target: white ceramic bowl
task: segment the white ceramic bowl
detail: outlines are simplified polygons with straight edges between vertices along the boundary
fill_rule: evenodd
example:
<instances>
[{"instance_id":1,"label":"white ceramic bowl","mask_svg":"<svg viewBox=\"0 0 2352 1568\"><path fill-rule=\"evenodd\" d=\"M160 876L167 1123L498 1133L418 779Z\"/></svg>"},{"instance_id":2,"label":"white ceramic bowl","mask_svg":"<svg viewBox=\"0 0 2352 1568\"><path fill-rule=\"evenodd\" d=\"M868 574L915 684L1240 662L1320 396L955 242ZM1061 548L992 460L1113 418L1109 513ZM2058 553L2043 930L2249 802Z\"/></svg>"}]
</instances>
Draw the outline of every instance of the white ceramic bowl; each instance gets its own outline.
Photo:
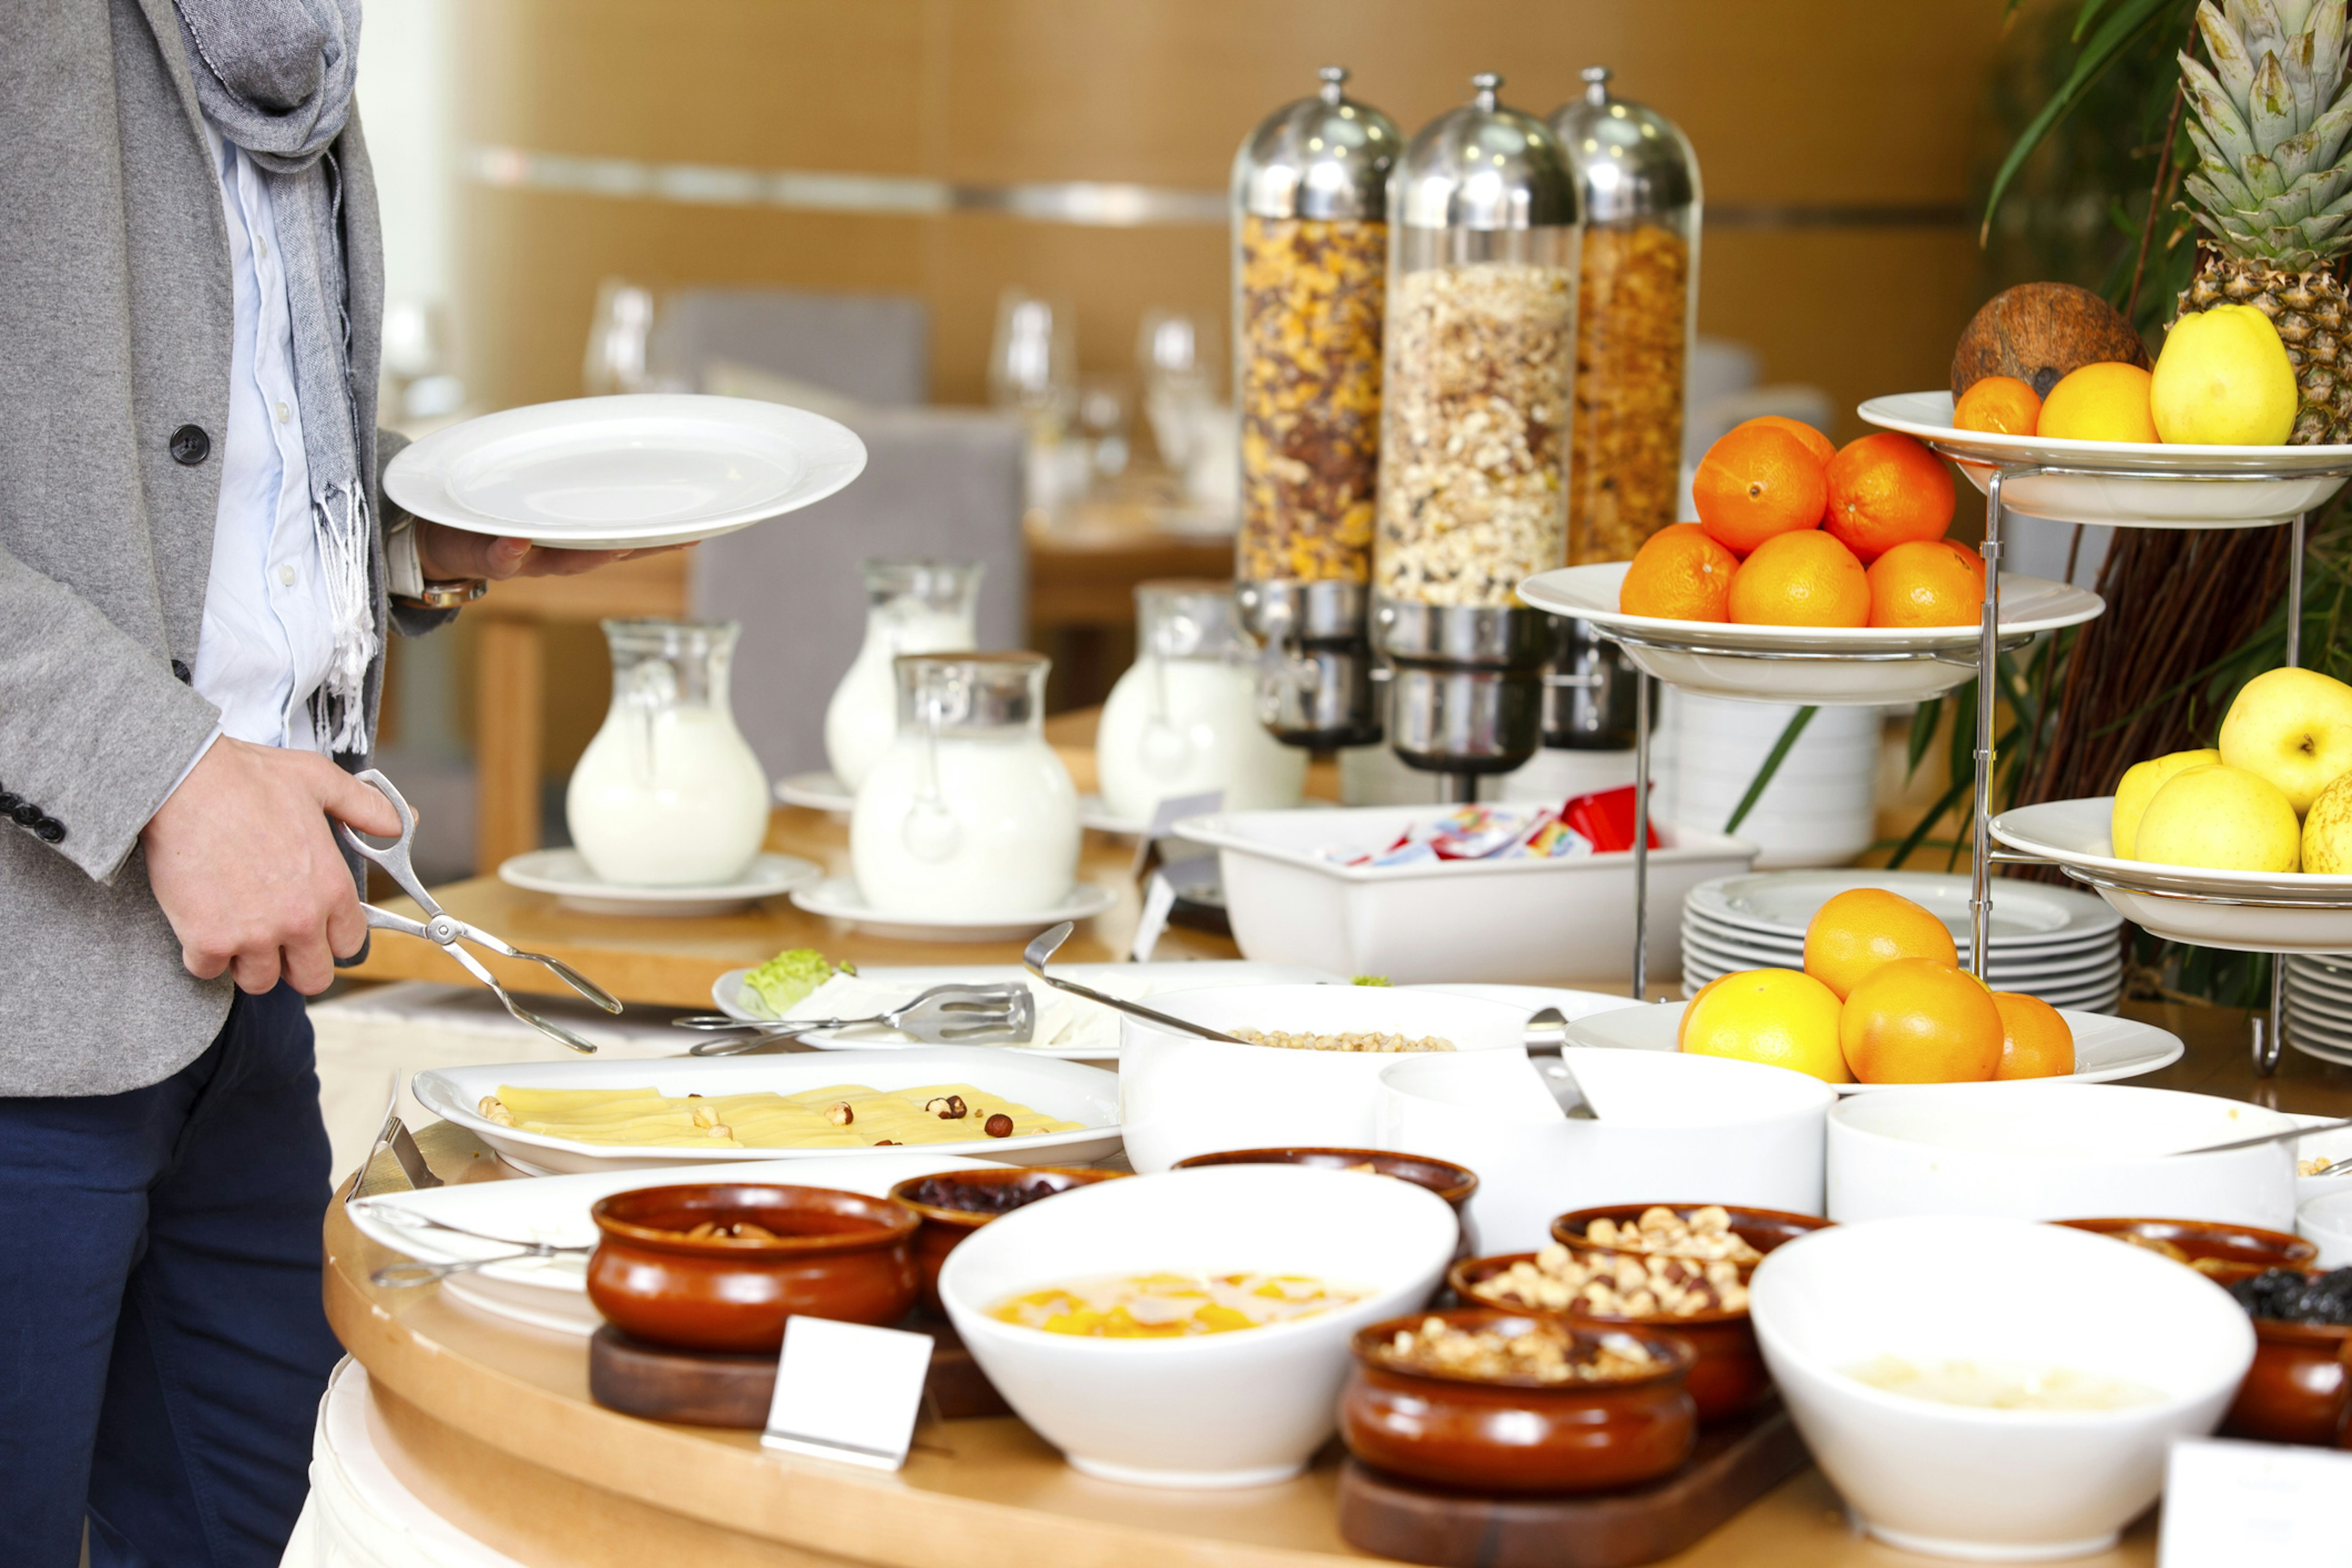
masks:
<instances>
[{"instance_id":1,"label":"white ceramic bowl","mask_svg":"<svg viewBox=\"0 0 2352 1568\"><path fill-rule=\"evenodd\" d=\"M1160 1487L1210 1488L1268 1485L1298 1472L1332 1432L1354 1331L1382 1318L1418 1310L1436 1289L1459 1233L1445 1201L1412 1184L1312 1167L1257 1165L1200 1168L1083 1187L1006 1215L971 1235L948 1257L939 1290L961 1340L1016 1413L1082 1471L1109 1479ZM1285 1323L1176 1341L1114 1341L1061 1335L1001 1322L987 1310L1009 1297L1093 1277L1191 1271L1297 1273L1369 1292L1355 1303Z\"/></svg>"},{"instance_id":2,"label":"white ceramic bowl","mask_svg":"<svg viewBox=\"0 0 2352 1568\"><path fill-rule=\"evenodd\" d=\"M1468 1209L1481 1251L1490 1253L1532 1250L1549 1243L1550 1220L1570 1210L1616 1203L1726 1203L1817 1215L1823 1211L1823 1121L1835 1096L1827 1085L1806 1075L1748 1062L1679 1054L1571 1048L1560 1058L1599 1114L1598 1120L1568 1120L1538 1074L1554 1064L1508 1052L1482 1052L1450 1064L1438 1058L1393 1058L1381 1073L1377 1146L1453 1161L1481 1177Z\"/></svg>"},{"instance_id":3,"label":"white ceramic bowl","mask_svg":"<svg viewBox=\"0 0 2352 1568\"><path fill-rule=\"evenodd\" d=\"M1391 844L1409 826L1450 814L1455 807L1418 805L1217 814L1177 823L1178 837L1217 848L1228 912L1236 942L1249 959L1307 964L1348 974L1382 974L1397 984L1476 982L1557 984L1631 977L1634 902L1632 854L1612 853L1546 860L1462 861L1391 868L1342 867L1321 858L1326 847ZM1758 850L1753 842L1661 822L1662 847L1649 856L1648 942L1652 973L1671 973L1679 963L1679 912L1685 894L1701 881L1749 869Z\"/></svg>"},{"instance_id":4,"label":"white ceramic bowl","mask_svg":"<svg viewBox=\"0 0 2352 1568\"><path fill-rule=\"evenodd\" d=\"M2159 1494L2168 1443L2213 1430L2254 1356L2252 1322L2221 1287L2158 1256L2067 1228L1988 1217L1921 1217L1834 1227L1803 1236L1769 1254L1753 1278L1750 1312L1767 1363L1813 1457L1870 1532L1904 1550L1986 1561L2031 1561L2097 1552ZM2162 1396L2146 1405L2084 1413L1963 1408L1880 1390L1847 1374L1885 1354L1927 1368L1954 1360L2037 1369L2058 1367L2147 1386Z\"/></svg>"},{"instance_id":5,"label":"white ceramic bowl","mask_svg":"<svg viewBox=\"0 0 2352 1568\"><path fill-rule=\"evenodd\" d=\"M2299 1206L2295 1233L2318 1246L2317 1267L2332 1269L2352 1265L2352 1192L2340 1192L2309 1200Z\"/></svg>"},{"instance_id":6,"label":"white ceramic bowl","mask_svg":"<svg viewBox=\"0 0 2352 1568\"><path fill-rule=\"evenodd\" d=\"M1173 1032L1128 1016L1122 1021L1118 1110L1129 1163L1138 1173L1160 1172L1192 1154L1280 1145L1371 1147L1378 1129L1381 1069L1401 1058L1393 1054L1330 1052L1228 1044ZM1244 1026L1268 1031L1334 1034L1374 1031L1450 1039L1457 1050L1425 1057L1450 1066L1471 1055L1503 1049L1523 1060L1527 1008L1433 991L1345 985L1273 985L1207 989L1150 999L1154 1009L1226 1032Z\"/></svg>"},{"instance_id":7,"label":"white ceramic bowl","mask_svg":"<svg viewBox=\"0 0 2352 1568\"><path fill-rule=\"evenodd\" d=\"M2143 1214L2292 1230L2294 1213L2294 1145L2284 1141L2224 1153L2175 1153L2287 1129L2293 1121L2275 1110L2218 1097L2117 1085L2040 1080L1906 1087L1845 1098L1828 1114L1827 1214L1841 1224L1917 1215L1998 1215L2034 1220Z\"/></svg>"}]
</instances>

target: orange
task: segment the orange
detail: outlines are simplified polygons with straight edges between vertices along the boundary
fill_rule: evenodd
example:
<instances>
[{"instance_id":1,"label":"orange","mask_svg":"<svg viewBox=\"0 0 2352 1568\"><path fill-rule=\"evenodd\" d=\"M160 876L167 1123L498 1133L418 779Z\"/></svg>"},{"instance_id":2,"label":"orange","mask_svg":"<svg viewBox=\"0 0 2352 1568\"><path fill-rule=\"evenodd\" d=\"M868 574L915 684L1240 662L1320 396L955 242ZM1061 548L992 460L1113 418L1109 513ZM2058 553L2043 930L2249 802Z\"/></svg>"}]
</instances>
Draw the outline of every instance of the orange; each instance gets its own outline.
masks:
<instances>
[{"instance_id":1,"label":"orange","mask_svg":"<svg viewBox=\"0 0 2352 1568\"><path fill-rule=\"evenodd\" d=\"M2151 372L2114 361L2083 365L2056 383L2043 402L2035 430L2038 437L2153 443L2159 441L2150 405Z\"/></svg>"},{"instance_id":2,"label":"orange","mask_svg":"<svg viewBox=\"0 0 2352 1568\"><path fill-rule=\"evenodd\" d=\"M1842 1001L1851 994L1856 984L1881 964L1905 958L1928 958L1948 965L1957 965L1956 942L1942 921L1923 907L1884 889L1858 888L1834 895L1818 910L1806 929L1803 963L1805 972L1822 981Z\"/></svg>"},{"instance_id":3,"label":"orange","mask_svg":"<svg viewBox=\"0 0 2352 1568\"><path fill-rule=\"evenodd\" d=\"M1951 964L1924 957L1905 957L1878 965L1859 981L1846 998L1839 1024L1843 1056L1857 1080L1866 1083L1923 1083L1983 1081L1993 1078L2001 1059L2005 1032L2001 1015L1990 994L1971 976Z\"/></svg>"},{"instance_id":4,"label":"orange","mask_svg":"<svg viewBox=\"0 0 2352 1568\"><path fill-rule=\"evenodd\" d=\"M1991 994L2005 1028L2000 1059L1993 1076L1998 1079L2068 1076L2074 1071L2074 1047L2071 1029L2056 1008L2036 997L2016 993L1996 992Z\"/></svg>"},{"instance_id":5,"label":"orange","mask_svg":"<svg viewBox=\"0 0 2352 1568\"><path fill-rule=\"evenodd\" d=\"M2009 376L1987 376L1977 381L1956 401L1953 425L1958 429L2029 437L2035 436L2042 401L2026 382Z\"/></svg>"},{"instance_id":6,"label":"orange","mask_svg":"<svg viewBox=\"0 0 2352 1568\"><path fill-rule=\"evenodd\" d=\"M1985 587L1984 570L1980 555L1951 541L1941 539L1906 542L1894 546L1869 566L1867 574L1871 600L1870 625L1874 627L1908 627L1973 625L1980 621Z\"/></svg>"},{"instance_id":7,"label":"orange","mask_svg":"<svg viewBox=\"0 0 2352 1568\"><path fill-rule=\"evenodd\" d=\"M1662 529L1641 546L1621 584L1620 610L1626 614L1688 621L1722 622L1728 619L1728 595L1739 561L1696 523L1676 523Z\"/></svg>"},{"instance_id":8,"label":"orange","mask_svg":"<svg viewBox=\"0 0 2352 1568\"><path fill-rule=\"evenodd\" d=\"M1792 531L1814 529L1821 524L1827 498L1823 463L1801 439L1785 430L1750 422L1726 434L1709 448L1695 474L1694 500L1702 523L1710 536L1743 558L1770 537Z\"/></svg>"},{"instance_id":9,"label":"orange","mask_svg":"<svg viewBox=\"0 0 2352 1568\"><path fill-rule=\"evenodd\" d=\"M1941 539L1950 523L1956 504L1953 479L1944 462L1912 437L1894 432L1882 432L1862 437L1843 448L1827 467L1827 513L1821 526L1844 543L1867 565L1891 547L1909 541Z\"/></svg>"},{"instance_id":10,"label":"orange","mask_svg":"<svg viewBox=\"0 0 2352 1568\"><path fill-rule=\"evenodd\" d=\"M1733 973L1712 983L1685 1010L1678 1047L1685 1053L1731 1058L1804 1072L1833 1083L1852 1082L1839 1036L1839 999L1820 982L1796 970L1769 968Z\"/></svg>"},{"instance_id":11,"label":"orange","mask_svg":"<svg viewBox=\"0 0 2352 1568\"><path fill-rule=\"evenodd\" d=\"M1864 571L1849 548L1817 530L1778 535L1757 546L1734 577L1728 599L1729 620L1740 624L1862 628L1869 623L1870 592Z\"/></svg>"},{"instance_id":12,"label":"orange","mask_svg":"<svg viewBox=\"0 0 2352 1568\"><path fill-rule=\"evenodd\" d=\"M1744 421L1735 430L1759 427L1779 429L1795 437L1825 467L1835 455L1836 447L1828 437L1812 426L1788 416L1768 414Z\"/></svg>"},{"instance_id":13,"label":"orange","mask_svg":"<svg viewBox=\"0 0 2352 1568\"><path fill-rule=\"evenodd\" d=\"M1733 978L1733 974L1727 973L1709 982L1689 999L1677 1024L1676 1048L1681 1050L1686 1039L1692 1017L1706 996L1727 980Z\"/></svg>"}]
</instances>

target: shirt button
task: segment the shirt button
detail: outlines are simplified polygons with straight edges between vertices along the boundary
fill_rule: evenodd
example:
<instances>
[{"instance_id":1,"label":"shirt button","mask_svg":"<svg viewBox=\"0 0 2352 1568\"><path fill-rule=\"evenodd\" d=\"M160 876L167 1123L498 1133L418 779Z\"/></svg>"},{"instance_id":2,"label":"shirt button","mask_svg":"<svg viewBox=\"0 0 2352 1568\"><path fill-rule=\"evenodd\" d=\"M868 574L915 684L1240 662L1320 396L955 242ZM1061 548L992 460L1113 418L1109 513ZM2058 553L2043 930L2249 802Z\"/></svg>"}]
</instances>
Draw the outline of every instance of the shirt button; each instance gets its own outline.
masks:
<instances>
[{"instance_id":1,"label":"shirt button","mask_svg":"<svg viewBox=\"0 0 2352 1568\"><path fill-rule=\"evenodd\" d=\"M184 661L175 658L171 661L170 668L174 678L184 684L192 683L192 673L190 668Z\"/></svg>"},{"instance_id":2,"label":"shirt button","mask_svg":"<svg viewBox=\"0 0 2352 1568\"><path fill-rule=\"evenodd\" d=\"M36 804L19 798L18 802L10 814L16 825L28 828L36 826L43 818L45 814Z\"/></svg>"},{"instance_id":3,"label":"shirt button","mask_svg":"<svg viewBox=\"0 0 2352 1568\"><path fill-rule=\"evenodd\" d=\"M267 240L256 236L254 242L257 258L260 259L267 259L268 252Z\"/></svg>"},{"instance_id":4,"label":"shirt button","mask_svg":"<svg viewBox=\"0 0 2352 1568\"><path fill-rule=\"evenodd\" d=\"M292 586L297 579L297 569L290 563L279 565L277 575L281 585Z\"/></svg>"},{"instance_id":5,"label":"shirt button","mask_svg":"<svg viewBox=\"0 0 2352 1568\"><path fill-rule=\"evenodd\" d=\"M66 827L54 818L45 816L38 821L33 830L37 837L47 844L55 845L62 841L67 835Z\"/></svg>"},{"instance_id":6,"label":"shirt button","mask_svg":"<svg viewBox=\"0 0 2352 1568\"><path fill-rule=\"evenodd\" d=\"M207 433L198 425L187 424L177 428L169 438L169 449L173 459L181 465L194 467L205 462L209 454L211 443Z\"/></svg>"},{"instance_id":7,"label":"shirt button","mask_svg":"<svg viewBox=\"0 0 2352 1568\"><path fill-rule=\"evenodd\" d=\"M283 401L278 401L275 405L275 411L277 418L281 424L289 422L290 418L290 410L288 405Z\"/></svg>"}]
</instances>

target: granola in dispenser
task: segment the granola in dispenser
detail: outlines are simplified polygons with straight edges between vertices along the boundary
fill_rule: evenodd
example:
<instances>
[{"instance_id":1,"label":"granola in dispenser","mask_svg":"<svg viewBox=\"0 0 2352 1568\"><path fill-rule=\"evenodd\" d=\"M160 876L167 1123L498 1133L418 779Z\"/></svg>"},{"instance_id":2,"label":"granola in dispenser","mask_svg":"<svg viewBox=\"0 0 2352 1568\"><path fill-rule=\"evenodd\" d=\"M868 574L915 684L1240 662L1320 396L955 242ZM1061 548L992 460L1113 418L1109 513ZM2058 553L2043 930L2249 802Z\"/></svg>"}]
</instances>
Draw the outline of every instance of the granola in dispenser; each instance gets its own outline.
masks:
<instances>
[{"instance_id":1,"label":"granola in dispenser","mask_svg":"<svg viewBox=\"0 0 2352 1568\"><path fill-rule=\"evenodd\" d=\"M1679 490L1690 247L1683 235L1667 226L1589 226L1583 237L1569 504L1569 560L1571 564L1629 560L1654 532L1675 521Z\"/></svg>"},{"instance_id":2,"label":"granola in dispenser","mask_svg":"<svg viewBox=\"0 0 2352 1568\"><path fill-rule=\"evenodd\" d=\"M1523 262L1483 262L1419 270L1397 279L1391 291L1390 362L1374 567L1378 593L1392 600L1453 606L1510 606L1524 577L1564 563L1566 556L1566 478L1576 286L1573 269Z\"/></svg>"},{"instance_id":3,"label":"granola in dispenser","mask_svg":"<svg viewBox=\"0 0 2352 1568\"><path fill-rule=\"evenodd\" d=\"M1244 493L1236 574L1244 581L1365 581L1370 570L1381 415L1381 332L1386 262L1386 225L1370 222L1250 217L1244 218L1242 240L1243 458Z\"/></svg>"}]
</instances>

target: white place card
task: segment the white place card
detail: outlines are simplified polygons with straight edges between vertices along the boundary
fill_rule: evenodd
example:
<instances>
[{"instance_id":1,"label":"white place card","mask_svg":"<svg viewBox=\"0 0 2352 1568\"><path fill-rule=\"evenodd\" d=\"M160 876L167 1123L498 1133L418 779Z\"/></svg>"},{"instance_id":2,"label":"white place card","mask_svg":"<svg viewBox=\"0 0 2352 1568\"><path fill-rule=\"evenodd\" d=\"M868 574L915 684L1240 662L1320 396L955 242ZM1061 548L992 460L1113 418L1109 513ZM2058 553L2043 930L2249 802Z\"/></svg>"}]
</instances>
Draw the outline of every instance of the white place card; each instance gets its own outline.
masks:
<instances>
[{"instance_id":1,"label":"white place card","mask_svg":"<svg viewBox=\"0 0 2352 1568\"><path fill-rule=\"evenodd\" d=\"M934 1342L929 1335L797 1315L787 1321L778 1374L762 1444L770 1447L886 1470L901 1468L910 1445Z\"/></svg>"},{"instance_id":2,"label":"white place card","mask_svg":"<svg viewBox=\"0 0 2352 1568\"><path fill-rule=\"evenodd\" d=\"M1180 888L1194 888L1218 881L1219 862L1214 855L1205 855L1163 863L1152 875L1145 888L1139 917L1131 943L1129 958L1138 963L1150 962L1172 913Z\"/></svg>"},{"instance_id":3,"label":"white place card","mask_svg":"<svg viewBox=\"0 0 2352 1568\"><path fill-rule=\"evenodd\" d=\"M2352 1452L2244 1441L2182 1439L2170 1448L2159 1532L2158 1568L2233 1568L2239 1564L2293 1563L2297 1568L2352 1568Z\"/></svg>"},{"instance_id":4,"label":"white place card","mask_svg":"<svg viewBox=\"0 0 2352 1568\"><path fill-rule=\"evenodd\" d=\"M1167 837L1176 823L1190 817L1219 812L1223 802L1221 789L1189 795L1165 798L1160 802L1146 830L1139 839L1130 875L1131 879L1140 879L1150 863L1152 850L1159 842Z\"/></svg>"}]
</instances>

